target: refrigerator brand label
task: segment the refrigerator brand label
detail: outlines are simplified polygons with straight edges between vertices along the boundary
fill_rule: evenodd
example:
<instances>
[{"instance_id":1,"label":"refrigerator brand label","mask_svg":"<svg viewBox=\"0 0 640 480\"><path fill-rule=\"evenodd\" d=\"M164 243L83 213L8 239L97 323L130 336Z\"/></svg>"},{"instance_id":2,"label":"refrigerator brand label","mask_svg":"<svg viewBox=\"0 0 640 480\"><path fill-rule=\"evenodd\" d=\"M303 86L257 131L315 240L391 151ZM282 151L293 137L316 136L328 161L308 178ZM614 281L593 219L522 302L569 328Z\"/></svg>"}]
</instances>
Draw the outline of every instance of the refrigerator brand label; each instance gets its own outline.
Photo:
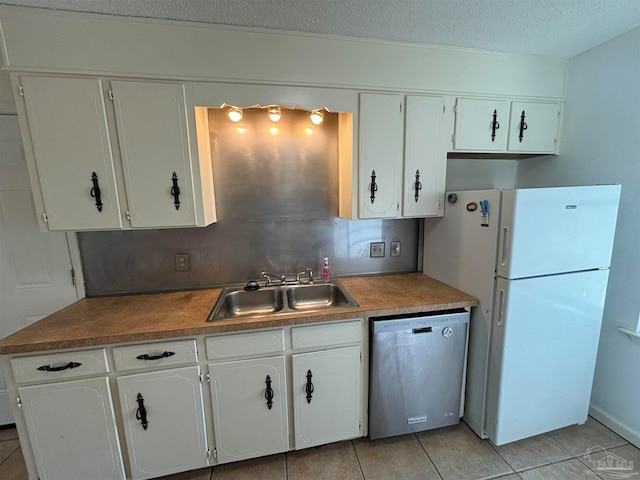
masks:
<instances>
[{"instance_id":1,"label":"refrigerator brand label","mask_svg":"<svg viewBox=\"0 0 640 480\"><path fill-rule=\"evenodd\" d=\"M577 205L566 205L566 207L564 208L569 209L576 209L577 207Z\"/></svg>"},{"instance_id":2,"label":"refrigerator brand label","mask_svg":"<svg viewBox=\"0 0 640 480\"><path fill-rule=\"evenodd\" d=\"M409 417L407 420L409 425L420 423L423 423L427 421L427 416L420 416L416 417Z\"/></svg>"}]
</instances>

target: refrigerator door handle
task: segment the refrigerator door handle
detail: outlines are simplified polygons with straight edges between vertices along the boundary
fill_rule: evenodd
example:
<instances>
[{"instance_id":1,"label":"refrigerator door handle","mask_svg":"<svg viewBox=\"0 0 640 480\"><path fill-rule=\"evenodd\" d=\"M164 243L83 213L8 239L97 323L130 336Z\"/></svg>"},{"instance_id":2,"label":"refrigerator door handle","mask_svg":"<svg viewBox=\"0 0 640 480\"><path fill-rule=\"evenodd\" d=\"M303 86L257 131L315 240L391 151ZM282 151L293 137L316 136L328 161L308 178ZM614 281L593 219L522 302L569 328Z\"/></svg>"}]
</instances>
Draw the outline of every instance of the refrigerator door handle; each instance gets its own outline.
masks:
<instances>
[{"instance_id":1,"label":"refrigerator door handle","mask_svg":"<svg viewBox=\"0 0 640 480\"><path fill-rule=\"evenodd\" d=\"M496 327L502 327L504 322L505 298L505 290L499 289L498 291L497 306Z\"/></svg>"},{"instance_id":2,"label":"refrigerator door handle","mask_svg":"<svg viewBox=\"0 0 640 480\"><path fill-rule=\"evenodd\" d=\"M501 249L500 262L501 266L506 266L508 259L508 255L509 227L504 225L502 235Z\"/></svg>"}]
</instances>

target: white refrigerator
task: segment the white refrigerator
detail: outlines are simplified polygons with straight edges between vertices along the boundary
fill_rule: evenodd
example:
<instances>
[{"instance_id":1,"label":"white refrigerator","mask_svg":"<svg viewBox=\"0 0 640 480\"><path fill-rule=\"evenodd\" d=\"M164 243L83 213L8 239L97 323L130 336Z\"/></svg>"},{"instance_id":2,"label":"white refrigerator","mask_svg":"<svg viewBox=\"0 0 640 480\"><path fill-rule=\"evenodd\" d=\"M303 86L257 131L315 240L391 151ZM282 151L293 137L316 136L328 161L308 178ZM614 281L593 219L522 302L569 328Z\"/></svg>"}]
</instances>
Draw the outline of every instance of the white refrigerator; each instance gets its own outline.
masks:
<instances>
[{"instance_id":1,"label":"white refrigerator","mask_svg":"<svg viewBox=\"0 0 640 480\"><path fill-rule=\"evenodd\" d=\"M500 445L571 425L584 423L587 418L620 195L620 185L448 192L443 218L425 220L423 272L476 297L480 304L471 311L464 419L481 438L487 438Z\"/></svg>"}]
</instances>

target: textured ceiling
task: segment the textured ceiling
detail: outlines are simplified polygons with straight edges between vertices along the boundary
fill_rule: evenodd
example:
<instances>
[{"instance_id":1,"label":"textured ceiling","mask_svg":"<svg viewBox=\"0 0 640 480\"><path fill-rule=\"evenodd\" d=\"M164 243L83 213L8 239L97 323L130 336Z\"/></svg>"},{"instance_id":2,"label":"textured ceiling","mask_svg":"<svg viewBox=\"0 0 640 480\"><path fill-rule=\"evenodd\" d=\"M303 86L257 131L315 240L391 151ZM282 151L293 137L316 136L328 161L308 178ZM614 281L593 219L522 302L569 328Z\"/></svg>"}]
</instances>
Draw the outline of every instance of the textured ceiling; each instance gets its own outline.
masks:
<instances>
[{"instance_id":1,"label":"textured ceiling","mask_svg":"<svg viewBox=\"0 0 640 480\"><path fill-rule=\"evenodd\" d=\"M0 0L0 4L6 4L152 18L170 19L217 24L255 27L378 39L414 43L456 46L519 53L537 54L570 58L640 25L640 0Z\"/></svg>"}]
</instances>

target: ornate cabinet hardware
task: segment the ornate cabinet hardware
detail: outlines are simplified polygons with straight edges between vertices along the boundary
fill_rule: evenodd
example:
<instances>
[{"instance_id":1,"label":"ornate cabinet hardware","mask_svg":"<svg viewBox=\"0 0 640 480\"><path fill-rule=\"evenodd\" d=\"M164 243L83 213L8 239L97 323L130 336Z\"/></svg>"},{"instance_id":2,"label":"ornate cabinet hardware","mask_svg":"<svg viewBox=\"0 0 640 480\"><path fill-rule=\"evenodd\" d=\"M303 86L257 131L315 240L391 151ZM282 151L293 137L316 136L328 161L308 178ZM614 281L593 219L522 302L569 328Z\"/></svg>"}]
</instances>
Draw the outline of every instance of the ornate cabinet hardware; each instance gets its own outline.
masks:
<instances>
[{"instance_id":1,"label":"ornate cabinet hardware","mask_svg":"<svg viewBox=\"0 0 640 480\"><path fill-rule=\"evenodd\" d=\"M180 207L180 202L179 197L180 193L180 189L178 185L178 178L176 172L173 172L172 177L171 176L173 186L172 186L171 190L171 194L174 198L174 204L177 211Z\"/></svg>"},{"instance_id":2,"label":"ornate cabinet hardware","mask_svg":"<svg viewBox=\"0 0 640 480\"><path fill-rule=\"evenodd\" d=\"M136 419L139 420L144 430L147 430L148 426L147 415L146 409L144 405L144 399L141 393L138 393L137 398L138 408L136 411Z\"/></svg>"},{"instance_id":3,"label":"ornate cabinet hardware","mask_svg":"<svg viewBox=\"0 0 640 480\"><path fill-rule=\"evenodd\" d=\"M99 187L99 183L98 178L96 172L92 172L91 178L92 182L92 187L90 191L90 196L95 199L96 208L100 212L102 212L103 204L101 200L101 191Z\"/></svg>"},{"instance_id":4,"label":"ornate cabinet hardware","mask_svg":"<svg viewBox=\"0 0 640 480\"><path fill-rule=\"evenodd\" d=\"M525 111L523 110L521 114L521 118L519 134L519 141L522 142L523 138L524 130L527 130L528 127L525 121Z\"/></svg>"}]
</instances>

